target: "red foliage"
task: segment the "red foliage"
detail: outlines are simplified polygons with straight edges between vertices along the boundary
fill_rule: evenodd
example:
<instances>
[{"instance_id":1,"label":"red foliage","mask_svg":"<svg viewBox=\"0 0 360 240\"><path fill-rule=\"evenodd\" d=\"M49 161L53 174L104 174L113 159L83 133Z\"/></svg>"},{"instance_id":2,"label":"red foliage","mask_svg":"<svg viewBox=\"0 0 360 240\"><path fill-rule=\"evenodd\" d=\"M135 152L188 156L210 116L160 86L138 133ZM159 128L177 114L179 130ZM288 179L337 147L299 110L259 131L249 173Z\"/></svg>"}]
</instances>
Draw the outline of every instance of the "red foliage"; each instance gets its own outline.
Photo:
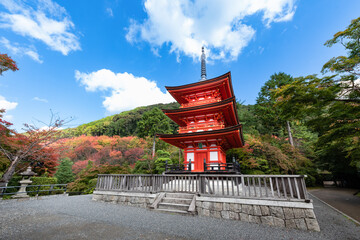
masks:
<instances>
[{"instance_id":1,"label":"red foliage","mask_svg":"<svg viewBox=\"0 0 360 240\"><path fill-rule=\"evenodd\" d=\"M73 164L72 169L75 174L79 173L82 169L85 169L88 164L89 160L82 160L84 161L79 161Z\"/></svg>"},{"instance_id":2,"label":"red foliage","mask_svg":"<svg viewBox=\"0 0 360 240\"><path fill-rule=\"evenodd\" d=\"M109 155L111 158L120 159L121 159L123 155L121 151L114 150L110 152Z\"/></svg>"},{"instance_id":3,"label":"red foliage","mask_svg":"<svg viewBox=\"0 0 360 240\"><path fill-rule=\"evenodd\" d=\"M92 161L95 166L106 164L114 165L127 163L132 164L141 158L144 154L144 148L146 148L146 141L136 137L122 137L116 136L112 137L104 136L80 136L75 138L64 139L56 143L57 147L61 147L66 150L62 152L62 157L69 157L74 162L73 169L74 173L77 173L87 166L87 161Z\"/></svg>"},{"instance_id":4,"label":"red foliage","mask_svg":"<svg viewBox=\"0 0 360 240\"><path fill-rule=\"evenodd\" d=\"M35 126L25 124L25 133L18 133L14 130L10 129L11 124L3 120L2 117L4 110L0 110L0 153L7 158L10 163L10 165L0 179L0 186L5 185L12 177L17 167L25 164L29 165L29 163L43 163L42 169L38 169L40 173L48 172L51 176L55 172L55 168L57 164L58 155L56 150L51 147L51 144L58 140L59 134L58 128L63 125L64 121L57 118L52 117L48 128L44 129L40 129Z\"/></svg>"},{"instance_id":5,"label":"red foliage","mask_svg":"<svg viewBox=\"0 0 360 240\"><path fill-rule=\"evenodd\" d=\"M0 75L2 75L2 73L8 70L10 70L14 71L19 70L17 66L15 61L10 58L7 54L0 54Z\"/></svg>"},{"instance_id":6,"label":"red foliage","mask_svg":"<svg viewBox=\"0 0 360 240\"><path fill-rule=\"evenodd\" d=\"M58 151L57 150L53 148L48 147L43 149L42 149L41 153L38 154L38 156L34 156L34 161L38 161L44 165L37 166L35 165L34 171L35 171L40 175L47 173L52 177L55 173L57 169L56 168L59 164L59 160L60 156Z\"/></svg>"},{"instance_id":7,"label":"red foliage","mask_svg":"<svg viewBox=\"0 0 360 240\"><path fill-rule=\"evenodd\" d=\"M129 150L125 152L125 158L128 162L128 163L132 164L139 160L144 154L144 150L141 148L132 148L134 149L129 149Z\"/></svg>"}]
</instances>

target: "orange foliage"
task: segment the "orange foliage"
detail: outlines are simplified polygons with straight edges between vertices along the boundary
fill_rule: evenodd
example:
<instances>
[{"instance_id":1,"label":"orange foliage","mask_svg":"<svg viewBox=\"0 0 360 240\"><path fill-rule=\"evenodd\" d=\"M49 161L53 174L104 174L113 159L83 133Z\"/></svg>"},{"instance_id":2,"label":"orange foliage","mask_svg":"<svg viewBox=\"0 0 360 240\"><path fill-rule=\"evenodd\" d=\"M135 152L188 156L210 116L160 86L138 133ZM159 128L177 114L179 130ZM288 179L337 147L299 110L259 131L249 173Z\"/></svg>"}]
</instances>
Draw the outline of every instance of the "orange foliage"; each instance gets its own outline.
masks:
<instances>
[{"instance_id":1,"label":"orange foliage","mask_svg":"<svg viewBox=\"0 0 360 240\"><path fill-rule=\"evenodd\" d=\"M79 161L73 164L72 169L74 174L78 174L82 169L85 169L88 164L89 160L82 160L84 161Z\"/></svg>"},{"instance_id":2,"label":"orange foliage","mask_svg":"<svg viewBox=\"0 0 360 240\"><path fill-rule=\"evenodd\" d=\"M88 162L92 161L95 166L106 164L125 164L123 163L133 164L144 155L144 148L146 148L146 140L131 136L127 137L112 136L114 137L104 136L84 136L63 139L55 144L59 148L63 148L62 157L68 157L74 162L73 169L74 173L78 173L87 166Z\"/></svg>"}]
</instances>

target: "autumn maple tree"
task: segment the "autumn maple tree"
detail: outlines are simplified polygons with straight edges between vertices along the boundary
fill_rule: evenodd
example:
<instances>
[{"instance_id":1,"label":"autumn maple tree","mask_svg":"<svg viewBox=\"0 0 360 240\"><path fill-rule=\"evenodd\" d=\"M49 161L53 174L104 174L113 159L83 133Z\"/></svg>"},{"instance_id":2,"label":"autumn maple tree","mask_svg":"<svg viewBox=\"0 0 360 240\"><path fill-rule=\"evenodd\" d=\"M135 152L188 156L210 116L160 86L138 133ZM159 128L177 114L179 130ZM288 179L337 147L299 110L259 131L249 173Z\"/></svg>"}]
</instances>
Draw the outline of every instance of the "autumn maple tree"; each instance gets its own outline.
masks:
<instances>
[{"instance_id":1,"label":"autumn maple tree","mask_svg":"<svg viewBox=\"0 0 360 240\"><path fill-rule=\"evenodd\" d=\"M10 58L7 54L0 54L0 75L2 75L2 73L8 70L10 70L14 71L19 70L15 61Z\"/></svg>"},{"instance_id":2,"label":"autumn maple tree","mask_svg":"<svg viewBox=\"0 0 360 240\"><path fill-rule=\"evenodd\" d=\"M33 125L25 124L23 129L24 133L19 133L15 130L11 128L12 124L3 119L3 114L6 110L0 110L0 153L4 155L9 162L9 166L0 179L0 186L6 186L9 181L14 174L17 166L24 163L40 161L47 162L46 159L48 159L55 154L51 147L52 144L60 138L59 128L65 124L65 120L62 120L54 115L53 114L47 128L39 128ZM49 162L49 168L55 168L53 162Z\"/></svg>"}]
</instances>

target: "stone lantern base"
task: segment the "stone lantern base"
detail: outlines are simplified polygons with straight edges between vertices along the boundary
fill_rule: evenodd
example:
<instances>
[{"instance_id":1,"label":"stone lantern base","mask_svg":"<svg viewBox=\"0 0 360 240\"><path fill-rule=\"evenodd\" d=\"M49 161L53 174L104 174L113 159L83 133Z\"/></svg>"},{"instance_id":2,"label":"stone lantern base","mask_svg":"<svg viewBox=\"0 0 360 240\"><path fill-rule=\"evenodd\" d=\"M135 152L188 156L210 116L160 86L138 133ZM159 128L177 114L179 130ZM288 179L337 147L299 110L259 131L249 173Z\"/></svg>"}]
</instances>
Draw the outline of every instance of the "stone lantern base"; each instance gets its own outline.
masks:
<instances>
[{"instance_id":1,"label":"stone lantern base","mask_svg":"<svg viewBox=\"0 0 360 240\"><path fill-rule=\"evenodd\" d=\"M32 183L33 182L29 179L24 179L19 182L21 185L20 189L19 190L17 194L16 192L16 194L11 197L13 198L30 198L29 194L28 196L26 192L26 187Z\"/></svg>"}]
</instances>

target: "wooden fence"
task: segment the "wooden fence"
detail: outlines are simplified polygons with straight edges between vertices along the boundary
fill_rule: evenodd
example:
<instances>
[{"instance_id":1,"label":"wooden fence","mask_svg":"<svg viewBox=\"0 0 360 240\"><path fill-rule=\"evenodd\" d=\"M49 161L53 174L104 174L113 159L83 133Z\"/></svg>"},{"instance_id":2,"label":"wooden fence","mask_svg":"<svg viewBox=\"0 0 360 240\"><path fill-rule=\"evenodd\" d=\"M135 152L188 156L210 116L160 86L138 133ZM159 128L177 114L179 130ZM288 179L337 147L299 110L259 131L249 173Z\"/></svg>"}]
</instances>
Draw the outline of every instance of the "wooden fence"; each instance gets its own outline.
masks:
<instances>
[{"instance_id":1,"label":"wooden fence","mask_svg":"<svg viewBox=\"0 0 360 240\"><path fill-rule=\"evenodd\" d=\"M149 193L166 192L182 192L199 194L206 196L229 197L260 199L293 200L301 200L299 201L309 200L303 175L197 175L193 174L179 175L137 175L115 174L99 174L95 191L100 191L145 192Z\"/></svg>"}]
</instances>

